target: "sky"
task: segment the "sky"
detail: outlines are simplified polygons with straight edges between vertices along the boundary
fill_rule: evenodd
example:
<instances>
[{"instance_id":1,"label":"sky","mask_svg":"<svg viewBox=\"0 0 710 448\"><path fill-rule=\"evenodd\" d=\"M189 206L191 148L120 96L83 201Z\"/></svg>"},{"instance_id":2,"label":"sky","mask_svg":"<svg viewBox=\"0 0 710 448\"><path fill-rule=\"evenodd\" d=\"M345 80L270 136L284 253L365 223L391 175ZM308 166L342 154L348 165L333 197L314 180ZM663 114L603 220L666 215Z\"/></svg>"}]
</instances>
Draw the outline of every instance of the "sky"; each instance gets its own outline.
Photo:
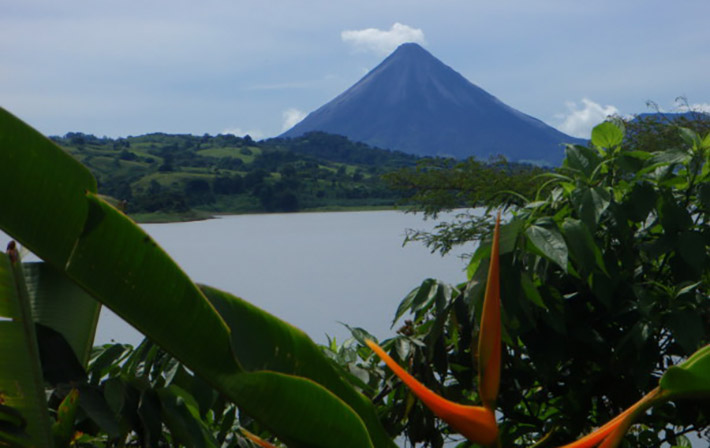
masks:
<instances>
[{"instance_id":1,"label":"sky","mask_svg":"<svg viewBox=\"0 0 710 448\"><path fill-rule=\"evenodd\" d=\"M710 0L606 0L584 1L562 0L369 0L347 1L321 0L141 0L0 0L0 105L49 136L81 131L99 136L120 137L155 132L202 134L234 133L260 139L276 136L351 86L403 42L417 42L449 66L502 101L569 134L587 138L591 127L610 114L628 115L650 111L646 102L652 101L665 111L677 110L677 97L685 97L690 105L710 110Z\"/></svg>"}]
</instances>

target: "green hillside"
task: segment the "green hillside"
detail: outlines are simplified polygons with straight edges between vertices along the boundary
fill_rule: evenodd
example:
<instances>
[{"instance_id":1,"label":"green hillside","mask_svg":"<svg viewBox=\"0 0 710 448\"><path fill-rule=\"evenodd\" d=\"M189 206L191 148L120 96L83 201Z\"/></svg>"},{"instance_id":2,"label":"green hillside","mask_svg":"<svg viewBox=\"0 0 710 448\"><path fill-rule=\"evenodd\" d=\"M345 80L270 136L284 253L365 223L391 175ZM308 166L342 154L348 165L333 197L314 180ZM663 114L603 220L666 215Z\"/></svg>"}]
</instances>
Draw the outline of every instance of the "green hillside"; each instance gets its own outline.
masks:
<instances>
[{"instance_id":1,"label":"green hillside","mask_svg":"<svg viewBox=\"0 0 710 448\"><path fill-rule=\"evenodd\" d=\"M142 220L187 218L191 219L216 213L288 212L314 210L392 207L401 195L388 188L381 178L382 174L396 169L416 165L417 157L398 152L376 149L360 143L354 143L343 137L314 132L297 139L274 139L256 142L248 136L243 138L231 135L201 136L158 133L115 139L78 133L67 133L64 137L50 137L89 168L99 181L99 192L115 199L127 212Z\"/></svg>"}]
</instances>

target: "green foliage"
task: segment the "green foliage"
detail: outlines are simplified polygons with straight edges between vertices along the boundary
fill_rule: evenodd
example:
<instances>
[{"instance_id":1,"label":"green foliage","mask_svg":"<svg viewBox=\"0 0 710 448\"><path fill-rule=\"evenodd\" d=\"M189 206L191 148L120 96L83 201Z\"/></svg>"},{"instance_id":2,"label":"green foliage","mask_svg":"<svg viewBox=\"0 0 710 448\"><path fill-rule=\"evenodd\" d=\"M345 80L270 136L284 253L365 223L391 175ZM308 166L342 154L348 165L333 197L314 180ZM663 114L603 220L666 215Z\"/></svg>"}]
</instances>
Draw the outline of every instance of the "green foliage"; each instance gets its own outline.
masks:
<instances>
[{"instance_id":1,"label":"green foliage","mask_svg":"<svg viewBox=\"0 0 710 448\"><path fill-rule=\"evenodd\" d=\"M688 129L672 128L680 137L675 147L634 148L618 126L607 122L594 130L590 147L568 146L566 159L559 171L541 174L540 192L509 208L509 220L501 229L501 295L503 303L503 336L506 348L498 407L502 446L527 446L549 435L547 442L556 446L574 440L618 414L659 383L674 402L656 406L651 414L638 416L643 430L626 435L633 447L680 443L678 435L706 429L710 423L708 400L698 403L675 400L690 396L698 398L708 393L707 347L678 367L672 367L710 341L710 230L710 143L710 138ZM476 365L471 347L475 348L491 241L484 237L470 260L468 282L451 289L429 279L404 299L396 317L410 316L396 336L382 345L432 390L459 403L475 402ZM388 376L380 376L380 384L371 395L385 398L377 403L392 426L403 430L411 442L441 446L441 436L430 415L413 404L407 391ZM431 245L442 244L453 231L478 237L488 232L480 219L467 228L448 230L449 234L429 234ZM436 195L422 196L420 206L431 211L449 207L448 198L467 195L457 191L439 203ZM426 193L430 182L441 184L451 166L434 175L413 180L413 186ZM374 376L380 375L370 360L348 361Z\"/></svg>"},{"instance_id":2,"label":"green foliage","mask_svg":"<svg viewBox=\"0 0 710 448\"><path fill-rule=\"evenodd\" d=\"M643 114L631 120L624 120L625 133L624 146L640 151L653 152L675 148L679 147L684 144L683 133L678 131L679 128L693 130L697 135L704 136L710 133L710 115L700 112L690 111L682 113L661 113L654 104L649 104L657 110L655 114Z\"/></svg>"},{"instance_id":3,"label":"green foliage","mask_svg":"<svg viewBox=\"0 0 710 448\"><path fill-rule=\"evenodd\" d=\"M115 140L70 132L63 137L52 138L91 170L98 180L101 193L125 202L123 207L129 214L150 213L188 214L193 209L208 212L289 212L337 205L343 207L392 206L399 197L386 187L380 177L385 171L413 164L417 158L406 154L372 148L363 144L351 142L344 137L315 133L295 139L274 139L258 142L230 135L206 136L154 134Z\"/></svg>"},{"instance_id":4,"label":"green foliage","mask_svg":"<svg viewBox=\"0 0 710 448\"><path fill-rule=\"evenodd\" d=\"M464 161L437 158L420 160L414 168L404 168L385 175L385 179L391 187L404 192L406 196L406 203L414 205L416 210L434 217L440 212L465 207L474 207L486 204L516 204L531 198L538 189L541 183L537 177L546 170L535 166L509 163L504 159L494 159L487 163L471 158Z\"/></svg>"},{"instance_id":5,"label":"green foliage","mask_svg":"<svg viewBox=\"0 0 710 448\"><path fill-rule=\"evenodd\" d=\"M51 447L52 443L40 361L39 349L30 307L30 301L16 249L11 245L7 254L0 252L0 358L3 364L0 373L0 445L8 445L12 447L37 446Z\"/></svg>"},{"instance_id":6,"label":"green foliage","mask_svg":"<svg viewBox=\"0 0 710 448\"><path fill-rule=\"evenodd\" d=\"M279 320L224 293L209 289L210 300L138 226L95 194L95 183L88 171L51 142L5 111L0 109L0 202L4 206L0 219L0 227L54 267L186 365L190 370L291 446L342 447L392 446L392 442L380 427L372 406L335 373L323 370L330 365L310 339ZM193 425L181 426L196 409L178 388L169 388L168 392L156 392L166 409L165 424L175 426L174 437L191 446L203 446ZM273 359L278 354L291 362L273 371L249 362L254 353L245 354L240 348L252 345L252 338L264 342L260 356ZM122 382L108 381L105 399L114 411L126 400L138 399L135 394L126 395ZM151 396L144 412L155 413L155 397ZM81 381L80 367L78 372L70 370L69 381ZM303 368L315 365L324 367L315 372ZM239 328L252 328L248 335L239 332ZM3 278L2 287L13 284ZM40 426L45 419L35 419ZM267 320L270 326L258 325Z\"/></svg>"},{"instance_id":7,"label":"green foliage","mask_svg":"<svg viewBox=\"0 0 710 448\"><path fill-rule=\"evenodd\" d=\"M385 174L384 178L390 187L400 192L404 198L400 203L406 205L412 212L423 212L425 217L437 218L438 214L455 209L485 206L510 206L524 203L534 198L546 181L540 176L547 171L539 167L510 163L502 159L495 159L485 163L474 158L470 158L464 161L456 161L452 159L423 159L414 167L404 168ZM466 211L456 213L452 220L438 223L432 233L409 229L404 242L419 241L430 247L433 252L447 253L455 246L480 239L490 228L489 219Z\"/></svg>"}]
</instances>

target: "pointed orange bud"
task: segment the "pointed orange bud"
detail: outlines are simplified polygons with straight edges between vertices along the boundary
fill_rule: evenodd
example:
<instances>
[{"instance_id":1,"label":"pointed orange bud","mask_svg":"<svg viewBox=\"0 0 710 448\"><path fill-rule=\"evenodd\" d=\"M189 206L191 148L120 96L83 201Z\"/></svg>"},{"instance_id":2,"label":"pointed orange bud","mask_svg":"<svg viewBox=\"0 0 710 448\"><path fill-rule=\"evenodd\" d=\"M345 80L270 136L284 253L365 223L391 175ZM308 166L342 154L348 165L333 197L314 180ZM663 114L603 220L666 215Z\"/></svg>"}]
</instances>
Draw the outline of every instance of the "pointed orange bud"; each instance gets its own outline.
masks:
<instances>
[{"instance_id":1,"label":"pointed orange bud","mask_svg":"<svg viewBox=\"0 0 710 448\"><path fill-rule=\"evenodd\" d=\"M474 443L489 445L496 441L498 434L498 430L493 410L478 406L466 406L452 402L438 395L419 382L396 363L384 350L371 340L364 341L390 368L433 413L444 421L453 429L461 434Z\"/></svg>"},{"instance_id":2,"label":"pointed orange bud","mask_svg":"<svg viewBox=\"0 0 710 448\"><path fill-rule=\"evenodd\" d=\"M263 448L276 448L275 446L264 440L247 430L243 428L240 428L240 430L244 436L259 446Z\"/></svg>"},{"instance_id":3,"label":"pointed orange bud","mask_svg":"<svg viewBox=\"0 0 710 448\"><path fill-rule=\"evenodd\" d=\"M584 437L576 441L559 448L592 448L597 446L603 442L600 448L608 448L617 445L630 425L634 415L642 406L645 407L660 393L659 387L650 392L633 405L598 429Z\"/></svg>"},{"instance_id":4,"label":"pointed orange bud","mask_svg":"<svg viewBox=\"0 0 710 448\"><path fill-rule=\"evenodd\" d=\"M501 367L501 317L499 259L500 213L499 211L496 221L491 249L490 262L483 306L478 344L479 394L485 407L493 411L499 390Z\"/></svg>"},{"instance_id":5,"label":"pointed orange bud","mask_svg":"<svg viewBox=\"0 0 710 448\"><path fill-rule=\"evenodd\" d=\"M661 399L661 390L657 387L622 414L623 417L609 435L609 436L605 438L599 448L614 448L618 446L626 433L638 415L644 413L657 399Z\"/></svg>"}]
</instances>

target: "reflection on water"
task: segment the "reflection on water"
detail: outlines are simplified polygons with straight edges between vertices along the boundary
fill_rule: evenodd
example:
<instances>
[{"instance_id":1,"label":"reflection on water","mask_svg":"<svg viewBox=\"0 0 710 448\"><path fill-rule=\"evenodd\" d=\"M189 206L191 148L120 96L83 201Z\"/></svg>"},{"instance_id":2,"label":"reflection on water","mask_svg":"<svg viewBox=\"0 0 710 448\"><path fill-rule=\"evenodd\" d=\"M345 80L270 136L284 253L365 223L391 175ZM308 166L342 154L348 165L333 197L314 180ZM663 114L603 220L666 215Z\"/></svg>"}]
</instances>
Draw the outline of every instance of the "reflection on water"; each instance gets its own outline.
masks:
<instances>
[{"instance_id":1,"label":"reflection on water","mask_svg":"<svg viewBox=\"0 0 710 448\"><path fill-rule=\"evenodd\" d=\"M473 249L469 247L443 258L418 244L402 245L405 228L429 228L434 224L418 216L392 211L362 212L282 214L229 216L200 222L143 225L146 230L195 281L223 289L247 300L304 330L317 342L326 342L326 334L342 340L350 335L340 322L365 328L380 339L393 334L389 327L396 308L402 298L428 276L454 283L465 280L464 263L457 255ZM101 344L114 340L137 344L142 336L104 308L99 324L96 343ZM8 238L0 234L0 244L4 247Z\"/></svg>"}]
</instances>

